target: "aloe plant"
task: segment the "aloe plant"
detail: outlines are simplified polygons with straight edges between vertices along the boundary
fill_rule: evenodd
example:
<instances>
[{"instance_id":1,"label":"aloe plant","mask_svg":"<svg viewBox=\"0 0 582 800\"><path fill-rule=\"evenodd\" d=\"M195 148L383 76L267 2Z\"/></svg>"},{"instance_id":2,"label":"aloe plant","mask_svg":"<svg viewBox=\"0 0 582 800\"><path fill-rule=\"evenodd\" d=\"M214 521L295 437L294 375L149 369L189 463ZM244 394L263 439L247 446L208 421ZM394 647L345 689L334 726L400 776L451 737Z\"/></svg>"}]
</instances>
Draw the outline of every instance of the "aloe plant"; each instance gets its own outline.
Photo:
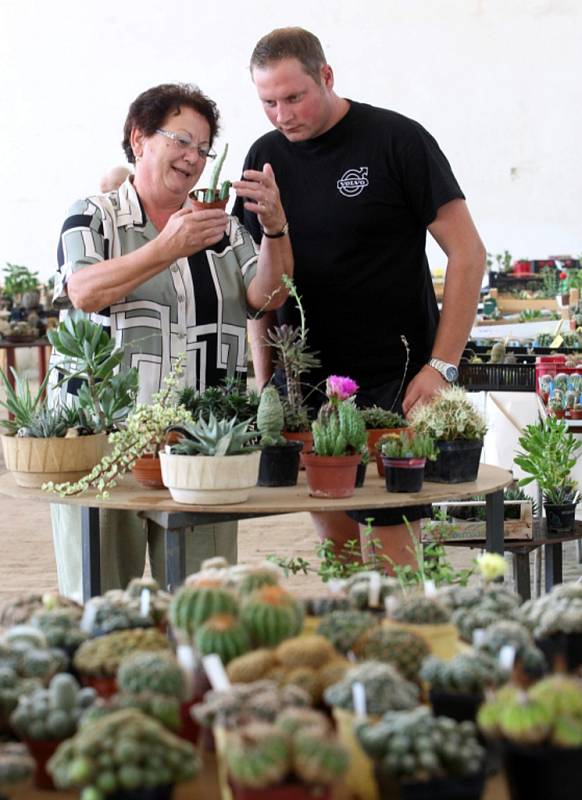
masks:
<instances>
[{"instance_id":1,"label":"aloe plant","mask_svg":"<svg viewBox=\"0 0 582 800\"><path fill-rule=\"evenodd\" d=\"M194 424L177 425L169 427L168 432L174 431L182 435L182 440L171 447L171 453L178 455L196 455L215 456L236 455L249 452L256 448L250 443L256 438L256 432L248 430L249 426L249 421L237 422L237 418L233 417L229 419L218 419L211 413L208 422L201 415Z\"/></svg>"}]
</instances>

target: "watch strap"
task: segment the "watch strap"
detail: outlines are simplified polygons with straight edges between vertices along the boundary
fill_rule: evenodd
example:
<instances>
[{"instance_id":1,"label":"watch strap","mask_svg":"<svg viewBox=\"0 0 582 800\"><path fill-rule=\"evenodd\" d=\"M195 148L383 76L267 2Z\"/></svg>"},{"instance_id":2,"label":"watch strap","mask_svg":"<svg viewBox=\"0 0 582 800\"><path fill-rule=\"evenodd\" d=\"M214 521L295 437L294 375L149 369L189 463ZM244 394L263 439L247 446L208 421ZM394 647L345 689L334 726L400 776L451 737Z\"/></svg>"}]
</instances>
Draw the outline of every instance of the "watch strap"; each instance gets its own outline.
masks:
<instances>
[{"instance_id":1,"label":"watch strap","mask_svg":"<svg viewBox=\"0 0 582 800\"><path fill-rule=\"evenodd\" d=\"M289 224L290 223L286 222L282 229L279 232L271 234L267 233L263 230L263 236L272 239L281 238L288 235L289 228Z\"/></svg>"},{"instance_id":2,"label":"watch strap","mask_svg":"<svg viewBox=\"0 0 582 800\"><path fill-rule=\"evenodd\" d=\"M450 383L455 382L458 378L458 370L456 366L437 358L432 358L428 361L428 365L438 371L444 379Z\"/></svg>"}]
</instances>

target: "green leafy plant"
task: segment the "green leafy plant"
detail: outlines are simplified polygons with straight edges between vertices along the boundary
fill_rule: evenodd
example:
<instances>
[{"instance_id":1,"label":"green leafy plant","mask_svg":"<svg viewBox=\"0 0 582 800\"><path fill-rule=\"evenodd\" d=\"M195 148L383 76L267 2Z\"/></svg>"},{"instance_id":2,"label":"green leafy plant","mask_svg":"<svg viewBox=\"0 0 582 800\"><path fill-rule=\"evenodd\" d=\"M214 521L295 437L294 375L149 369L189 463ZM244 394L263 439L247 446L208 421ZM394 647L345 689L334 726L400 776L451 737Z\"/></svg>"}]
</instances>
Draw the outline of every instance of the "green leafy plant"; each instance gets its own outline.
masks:
<instances>
[{"instance_id":1,"label":"green leafy plant","mask_svg":"<svg viewBox=\"0 0 582 800\"><path fill-rule=\"evenodd\" d=\"M312 423L313 441L313 449L316 454L322 456L335 456L348 455L362 452L367 440L365 426L361 413L352 401L343 401L331 409L324 407L320 410L317 420Z\"/></svg>"},{"instance_id":2,"label":"green leafy plant","mask_svg":"<svg viewBox=\"0 0 582 800\"><path fill-rule=\"evenodd\" d=\"M211 412L218 418L228 418L236 415L240 421L249 419L250 427L254 426L259 403L259 396L257 392L248 389L240 378L226 378L220 385L206 388L203 392L199 392L193 387L186 387L179 392L178 403L188 409L193 419L197 419L201 414L207 421Z\"/></svg>"},{"instance_id":3,"label":"green leafy plant","mask_svg":"<svg viewBox=\"0 0 582 800\"><path fill-rule=\"evenodd\" d=\"M382 454L389 458L398 459L425 458L433 461L436 460L438 452L433 439L425 434L419 433L415 433L411 434L402 432L398 435L388 435L383 438L382 449Z\"/></svg>"},{"instance_id":4,"label":"green leafy plant","mask_svg":"<svg viewBox=\"0 0 582 800\"><path fill-rule=\"evenodd\" d=\"M177 455L192 455L217 456L236 455L249 452L257 448L253 444L257 434L249 429L248 421L237 422L237 418L233 417L227 420L223 419L217 419L212 412L207 423L201 415L197 422L171 426L167 431L179 433L182 437L180 442L171 446L171 453Z\"/></svg>"},{"instance_id":5,"label":"green leafy plant","mask_svg":"<svg viewBox=\"0 0 582 800\"><path fill-rule=\"evenodd\" d=\"M536 424L526 426L518 441L522 450L516 454L513 461L529 475L519 480L519 486L525 486L536 480L547 504L559 504L577 502L579 495L576 481L571 478L571 471L577 462L577 457L582 445L568 429L567 424L559 419L550 416Z\"/></svg>"},{"instance_id":6,"label":"green leafy plant","mask_svg":"<svg viewBox=\"0 0 582 800\"><path fill-rule=\"evenodd\" d=\"M0 405L13 415L13 419L1 419L0 424L10 436L16 434L19 429L29 427L31 420L44 401L43 397L49 378L48 373L35 394L31 392L29 381L21 378L15 370L11 368L14 381L13 387L4 371L0 369L0 376L3 382L7 400L0 400Z\"/></svg>"},{"instance_id":7,"label":"green leafy plant","mask_svg":"<svg viewBox=\"0 0 582 800\"><path fill-rule=\"evenodd\" d=\"M305 314L301 300L293 281L285 274L282 279L283 284L288 290L290 295L294 300L300 316L300 324L298 328L287 325L280 325L268 330L265 340L266 345L273 349L275 358L275 367L284 373L287 395L284 400L285 420L285 426L288 431L308 431L310 426L309 413L304 401L301 377L304 373L321 366L321 362L316 353L309 350L307 342L308 330L306 324Z\"/></svg>"},{"instance_id":8,"label":"green leafy plant","mask_svg":"<svg viewBox=\"0 0 582 800\"><path fill-rule=\"evenodd\" d=\"M555 268L551 267L544 267L541 272L542 278L542 288L539 293L545 298L552 298L560 293L560 279L559 274Z\"/></svg>"},{"instance_id":9,"label":"green leafy plant","mask_svg":"<svg viewBox=\"0 0 582 800\"><path fill-rule=\"evenodd\" d=\"M512 271L512 256L508 250L504 250L503 253L493 254L488 252L486 255L486 259L487 269L490 270L495 266L497 272L508 273Z\"/></svg>"},{"instance_id":10,"label":"green leafy plant","mask_svg":"<svg viewBox=\"0 0 582 800\"><path fill-rule=\"evenodd\" d=\"M37 276L39 272L31 272L27 267L7 262L7 266L3 270L5 276L4 281L3 292L4 296L13 299L18 295L22 295L23 293L37 290L40 286Z\"/></svg>"}]
</instances>

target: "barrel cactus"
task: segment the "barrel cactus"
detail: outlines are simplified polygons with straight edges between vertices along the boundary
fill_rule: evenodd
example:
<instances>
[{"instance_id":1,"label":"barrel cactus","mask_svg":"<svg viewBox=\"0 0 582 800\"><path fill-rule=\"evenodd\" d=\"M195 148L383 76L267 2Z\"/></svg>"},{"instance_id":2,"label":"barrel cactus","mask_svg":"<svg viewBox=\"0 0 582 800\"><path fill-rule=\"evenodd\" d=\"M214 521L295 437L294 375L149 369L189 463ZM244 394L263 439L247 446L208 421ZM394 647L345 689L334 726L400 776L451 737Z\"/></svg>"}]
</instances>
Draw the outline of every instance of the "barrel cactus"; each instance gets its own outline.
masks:
<instances>
[{"instance_id":1,"label":"barrel cactus","mask_svg":"<svg viewBox=\"0 0 582 800\"><path fill-rule=\"evenodd\" d=\"M251 649L251 641L247 627L231 614L218 614L210 617L196 632L195 637L196 648L201 655L217 654L225 664Z\"/></svg>"},{"instance_id":2,"label":"barrel cactus","mask_svg":"<svg viewBox=\"0 0 582 800\"><path fill-rule=\"evenodd\" d=\"M170 608L170 619L175 630L192 638L198 628L212 616L218 614L229 614L236 615L238 603L234 595L213 581L205 581L190 587L184 586L175 595Z\"/></svg>"},{"instance_id":3,"label":"barrel cactus","mask_svg":"<svg viewBox=\"0 0 582 800\"><path fill-rule=\"evenodd\" d=\"M262 679L277 663L273 650L266 648L259 648L252 651L230 661L227 667L227 673L231 683L251 683Z\"/></svg>"},{"instance_id":4,"label":"barrel cactus","mask_svg":"<svg viewBox=\"0 0 582 800\"><path fill-rule=\"evenodd\" d=\"M285 639L296 635L302 627L303 619L303 610L300 604L288 593L279 586L265 586L252 594L243 602L241 610L241 620L248 628L255 643L260 646L275 646Z\"/></svg>"}]
</instances>

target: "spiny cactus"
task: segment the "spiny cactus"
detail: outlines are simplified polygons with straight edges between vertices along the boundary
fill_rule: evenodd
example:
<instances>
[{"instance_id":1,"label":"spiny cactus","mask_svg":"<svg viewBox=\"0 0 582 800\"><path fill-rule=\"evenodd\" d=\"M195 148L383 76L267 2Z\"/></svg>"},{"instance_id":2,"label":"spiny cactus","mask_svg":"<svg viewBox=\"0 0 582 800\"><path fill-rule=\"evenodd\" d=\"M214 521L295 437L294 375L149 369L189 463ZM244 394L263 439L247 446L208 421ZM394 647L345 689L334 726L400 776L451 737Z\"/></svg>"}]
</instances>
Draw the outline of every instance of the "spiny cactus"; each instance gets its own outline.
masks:
<instances>
[{"instance_id":1,"label":"spiny cactus","mask_svg":"<svg viewBox=\"0 0 582 800\"><path fill-rule=\"evenodd\" d=\"M364 687L368 714L378 715L390 710L403 710L415 707L419 701L419 695L418 688L403 678L393 666L376 662L365 662L348 670L343 680L339 683L328 687L324 692L324 699L330 705L354 711L352 687L354 683L362 683Z\"/></svg>"},{"instance_id":2,"label":"spiny cactus","mask_svg":"<svg viewBox=\"0 0 582 800\"><path fill-rule=\"evenodd\" d=\"M417 432L429 435L436 440L451 440L462 439L475 440L482 439L487 429L486 422L470 400L465 390L460 387L451 387L442 390L431 403L420 406L415 409L411 422Z\"/></svg>"},{"instance_id":3,"label":"spiny cactus","mask_svg":"<svg viewBox=\"0 0 582 800\"><path fill-rule=\"evenodd\" d=\"M12 714L10 720L12 726L21 737L36 740L62 740L71 736L75 731L82 713L94 700L96 695L93 689L81 689L73 676L62 673L53 678L48 689L41 689L31 695L22 696L19 700L17 708Z\"/></svg>"},{"instance_id":4,"label":"spiny cactus","mask_svg":"<svg viewBox=\"0 0 582 800\"><path fill-rule=\"evenodd\" d=\"M421 678L430 685L431 689L437 692L465 694L482 694L485 688L500 685L506 677L499 668L496 659L483 652L460 654L447 662L435 657L429 657L424 661L420 674Z\"/></svg>"},{"instance_id":5,"label":"spiny cactus","mask_svg":"<svg viewBox=\"0 0 582 800\"><path fill-rule=\"evenodd\" d=\"M247 573L242 576L237 586L238 592L240 596L244 596L248 595L264 586L273 586L278 585L278 574L274 568L269 565L264 565L266 566L249 569Z\"/></svg>"},{"instance_id":6,"label":"spiny cactus","mask_svg":"<svg viewBox=\"0 0 582 800\"><path fill-rule=\"evenodd\" d=\"M485 632L482 640L479 644L479 649L497 657L502 647L508 645L512 645L518 653L522 648L526 648L533 645L532 638L527 628L519 622L508 620L502 620L494 623L487 628Z\"/></svg>"},{"instance_id":7,"label":"spiny cactus","mask_svg":"<svg viewBox=\"0 0 582 800\"><path fill-rule=\"evenodd\" d=\"M251 640L246 626L231 614L219 614L211 617L196 631L195 638L196 648L201 655L217 654L225 664L251 649Z\"/></svg>"},{"instance_id":8,"label":"spiny cactus","mask_svg":"<svg viewBox=\"0 0 582 800\"><path fill-rule=\"evenodd\" d=\"M320 413L317 420L312 424L313 442L313 448L316 455L333 456L360 453L365 445L367 440L365 425L359 410L352 402L346 401L340 403L327 415Z\"/></svg>"},{"instance_id":9,"label":"spiny cactus","mask_svg":"<svg viewBox=\"0 0 582 800\"><path fill-rule=\"evenodd\" d=\"M236 731L228 731L224 755L229 775L234 782L242 786L259 789L275 785L283 781L290 769L292 761L292 754L289 739L284 733L279 733L274 726L264 723L252 722Z\"/></svg>"},{"instance_id":10,"label":"spiny cactus","mask_svg":"<svg viewBox=\"0 0 582 800\"><path fill-rule=\"evenodd\" d=\"M402 629L387 627L376 627L367 631L354 645L354 652L359 659L366 661L377 661L392 664L406 680L417 682L423 661L430 653L430 648L423 638L415 634Z\"/></svg>"},{"instance_id":11,"label":"spiny cactus","mask_svg":"<svg viewBox=\"0 0 582 800\"><path fill-rule=\"evenodd\" d=\"M576 633L582 633L582 585L574 582L556 585L551 592L537 599L529 601L523 605L522 609L526 623L532 631L536 639L543 639L561 633L567 634Z\"/></svg>"},{"instance_id":12,"label":"spiny cactus","mask_svg":"<svg viewBox=\"0 0 582 800\"><path fill-rule=\"evenodd\" d=\"M377 620L371 613L360 611L347 611L334 611L322 618L316 632L328 639L338 652L345 654L352 650L356 641L368 630L377 625Z\"/></svg>"},{"instance_id":13,"label":"spiny cactus","mask_svg":"<svg viewBox=\"0 0 582 800\"><path fill-rule=\"evenodd\" d=\"M259 648L252 651L230 661L227 667L227 673L231 683L250 683L261 680L275 666L276 662L274 651L266 648Z\"/></svg>"},{"instance_id":14,"label":"spiny cactus","mask_svg":"<svg viewBox=\"0 0 582 800\"><path fill-rule=\"evenodd\" d=\"M94 800L104 800L105 796L117 792L143 790L189 780L196 775L200 766L199 761L191 744L175 736L154 720L133 709L114 712L81 727L74 737L62 743L47 765L59 789L82 789L82 797Z\"/></svg>"},{"instance_id":15,"label":"spiny cactus","mask_svg":"<svg viewBox=\"0 0 582 800\"><path fill-rule=\"evenodd\" d=\"M42 631L46 638L48 645L52 648L58 647L70 651L75 650L87 638L87 634L81 631L79 627L79 620L76 614L72 616L67 609L58 608L51 611L39 611L31 618L31 623Z\"/></svg>"},{"instance_id":16,"label":"spiny cactus","mask_svg":"<svg viewBox=\"0 0 582 800\"><path fill-rule=\"evenodd\" d=\"M320 635L305 635L288 639L278 646L275 652L275 656L280 663L288 668L308 667L316 670L331 660L337 657L337 653L327 638Z\"/></svg>"},{"instance_id":17,"label":"spiny cactus","mask_svg":"<svg viewBox=\"0 0 582 800\"><path fill-rule=\"evenodd\" d=\"M117 678L119 690L131 694L140 694L147 691L180 699L184 699L185 688L183 672L172 654L163 652L150 652L144 651L132 653L124 658L120 663Z\"/></svg>"},{"instance_id":18,"label":"spiny cactus","mask_svg":"<svg viewBox=\"0 0 582 800\"><path fill-rule=\"evenodd\" d=\"M175 595L170 608L170 617L173 627L189 637L193 637L197 629L212 616L218 614L231 614L236 615L238 606L235 596L212 580L198 582L192 586L184 586Z\"/></svg>"},{"instance_id":19,"label":"spiny cactus","mask_svg":"<svg viewBox=\"0 0 582 800\"><path fill-rule=\"evenodd\" d=\"M406 427L408 423L402 416L392 411L387 410L376 405L363 409L362 408L361 413L365 423L366 429L370 430L375 429L385 429Z\"/></svg>"},{"instance_id":20,"label":"spiny cactus","mask_svg":"<svg viewBox=\"0 0 582 800\"><path fill-rule=\"evenodd\" d=\"M288 736L292 736L299 731L307 728L319 732L322 737L330 732L331 726L330 721L326 716L319 712L312 709L306 708L289 707L279 713L275 721L276 727Z\"/></svg>"},{"instance_id":21,"label":"spiny cactus","mask_svg":"<svg viewBox=\"0 0 582 800\"><path fill-rule=\"evenodd\" d=\"M297 634L302 627L303 619L303 610L299 603L288 593L279 586L266 586L256 591L244 601L241 610L241 620L249 629L254 642L260 646L275 646L285 639Z\"/></svg>"},{"instance_id":22,"label":"spiny cactus","mask_svg":"<svg viewBox=\"0 0 582 800\"><path fill-rule=\"evenodd\" d=\"M442 624L450 622L451 616L447 609L441 604L436 599L422 595L403 597L391 614L392 619L398 622L421 625L426 624Z\"/></svg>"},{"instance_id":23,"label":"spiny cactus","mask_svg":"<svg viewBox=\"0 0 582 800\"><path fill-rule=\"evenodd\" d=\"M0 746L0 791L4 792L6 788L10 789L16 784L26 781L32 776L35 766L33 759L31 758L25 745L18 743L2 743Z\"/></svg>"},{"instance_id":24,"label":"spiny cactus","mask_svg":"<svg viewBox=\"0 0 582 800\"><path fill-rule=\"evenodd\" d=\"M156 628L136 629L118 631L84 642L77 651L74 658L74 666L79 673L94 676L115 676L123 659L128 655L136 650L155 651L169 651L169 640Z\"/></svg>"},{"instance_id":25,"label":"spiny cactus","mask_svg":"<svg viewBox=\"0 0 582 800\"><path fill-rule=\"evenodd\" d=\"M284 410L279 393L275 387L266 386L261 393L261 397L257 413L257 428L261 436L260 444L263 446L284 445L287 441L282 435L282 431L284 427Z\"/></svg>"},{"instance_id":26,"label":"spiny cactus","mask_svg":"<svg viewBox=\"0 0 582 800\"><path fill-rule=\"evenodd\" d=\"M295 774L302 780L309 784L318 785L332 785L338 782L347 771L349 763L349 755L347 749L335 738L328 735L325 739L320 732L311 727L305 727L296 732L293 738L293 766Z\"/></svg>"},{"instance_id":27,"label":"spiny cactus","mask_svg":"<svg viewBox=\"0 0 582 800\"><path fill-rule=\"evenodd\" d=\"M361 572L352 577L346 585L346 591L350 605L358 609L363 610L370 608L370 591L371 583L373 579L370 572ZM397 579L385 575L381 575L375 579L378 581L379 589L377 601L378 603L377 607L383 611L385 606L385 599L390 596L400 593L401 589L400 585Z\"/></svg>"}]
</instances>

